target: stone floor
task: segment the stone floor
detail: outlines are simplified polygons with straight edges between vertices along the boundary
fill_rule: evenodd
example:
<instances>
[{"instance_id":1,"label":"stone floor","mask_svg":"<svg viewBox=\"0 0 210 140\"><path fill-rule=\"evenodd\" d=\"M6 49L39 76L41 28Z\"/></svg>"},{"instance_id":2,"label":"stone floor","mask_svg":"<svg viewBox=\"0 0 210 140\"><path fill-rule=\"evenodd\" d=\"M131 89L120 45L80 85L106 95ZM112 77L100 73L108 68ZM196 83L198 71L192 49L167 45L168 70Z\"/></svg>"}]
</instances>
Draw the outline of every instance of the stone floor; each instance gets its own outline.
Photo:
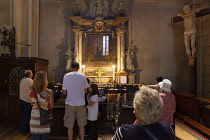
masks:
<instances>
[{"instance_id":1,"label":"stone floor","mask_svg":"<svg viewBox=\"0 0 210 140\"><path fill-rule=\"evenodd\" d=\"M176 137L177 140L208 140L208 139L204 137L200 134L186 125L181 122L182 121L176 120L175 124L176 123L175 133Z\"/></svg>"},{"instance_id":2,"label":"stone floor","mask_svg":"<svg viewBox=\"0 0 210 140\"><path fill-rule=\"evenodd\" d=\"M175 132L176 138L178 140L208 140L208 139L204 137L200 134L188 126L183 123L182 121L178 120L176 120ZM31 140L31 135L29 134L24 135L17 132L16 131L14 128L9 128L5 129L0 127L0 140ZM99 135L99 136L98 140L110 140L112 138L113 134L107 134L105 135ZM58 136L54 137L50 136L50 140L67 140L67 136ZM6 134L9 136L4 136Z\"/></svg>"}]
</instances>

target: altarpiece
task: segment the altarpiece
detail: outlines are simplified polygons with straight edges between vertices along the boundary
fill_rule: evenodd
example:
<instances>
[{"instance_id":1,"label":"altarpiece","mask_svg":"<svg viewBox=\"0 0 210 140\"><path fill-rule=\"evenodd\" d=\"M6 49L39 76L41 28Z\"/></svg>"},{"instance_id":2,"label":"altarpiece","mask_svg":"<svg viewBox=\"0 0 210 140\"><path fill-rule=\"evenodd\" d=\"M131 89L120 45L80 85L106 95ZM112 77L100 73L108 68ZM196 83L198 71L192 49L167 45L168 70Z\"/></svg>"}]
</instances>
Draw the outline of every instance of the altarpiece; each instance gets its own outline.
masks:
<instances>
[{"instance_id":1,"label":"altarpiece","mask_svg":"<svg viewBox=\"0 0 210 140\"><path fill-rule=\"evenodd\" d=\"M86 11L85 16L80 14L78 3L77 2L74 8L74 16L70 17L70 20L74 23L73 27L74 37L74 61L79 62L81 67L81 71L94 83L100 83L104 84L111 83L115 83L119 84L121 83L128 84L126 83L133 84L134 82L134 73L131 73L129 78L126 77L129 75L126 71L125 61L126 57L125 41L126 23L129 19L129 17L125 17L125 6L121 3L119 6L119 16L113 16L111 8L113 0L84 0L87 8ZM128 81L127 83L127 79L131 79Z\"/></svg>"}]
</instances>

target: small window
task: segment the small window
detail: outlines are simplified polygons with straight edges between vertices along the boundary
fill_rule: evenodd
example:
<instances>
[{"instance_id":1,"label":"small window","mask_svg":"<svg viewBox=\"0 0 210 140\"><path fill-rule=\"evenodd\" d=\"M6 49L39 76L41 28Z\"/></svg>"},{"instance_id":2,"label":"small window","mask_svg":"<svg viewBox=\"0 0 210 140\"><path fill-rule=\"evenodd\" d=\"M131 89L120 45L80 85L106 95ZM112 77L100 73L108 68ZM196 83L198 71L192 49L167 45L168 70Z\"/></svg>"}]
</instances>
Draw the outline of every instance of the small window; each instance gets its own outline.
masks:
<instances>
[{"instance_id":1,"label":"small window","mask_svg":"<svg viewBox=\"0 0 210 140\"><path fill-rule=\"evenodd\" d=\"M9 95L18 95L19 91L19 84L21 80L24 76L24 73L25 69L21 67L17 67L13 69L12 69L9 76Z\"/></svg>"},{"instance_id":2,"label":"small window","mask_svg":"<svg viewBox=\"0 0 210 140\"><path fill-rule=\"evenodd\" d=\"M109 36L103 36L103 51L102 55L105 55L103 56L109 55Z\"/></svg>"}]
</instances>

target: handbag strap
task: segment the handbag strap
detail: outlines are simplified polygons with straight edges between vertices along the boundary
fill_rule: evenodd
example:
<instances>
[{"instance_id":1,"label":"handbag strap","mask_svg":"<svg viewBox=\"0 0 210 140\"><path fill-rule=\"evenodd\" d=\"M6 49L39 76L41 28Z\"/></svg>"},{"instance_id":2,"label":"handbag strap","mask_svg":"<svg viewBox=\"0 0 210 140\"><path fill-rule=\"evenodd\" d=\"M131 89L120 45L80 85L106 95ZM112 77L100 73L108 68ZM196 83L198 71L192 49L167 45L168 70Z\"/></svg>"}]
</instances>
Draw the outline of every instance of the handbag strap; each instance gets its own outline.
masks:
<instances>
[{"instance_id":1,"label":"handbag strap","mask_svg":"<svg viewBox=\"0 0 210 140\"><path fill-rule=\"evenodd\" d=\"M34 92L36 98L37 104L40 109L42 109L40 106L37 95L38 94Z\"/></svg>"},{"instance_id":2,"label":"handbag strap","mask_svg":"<svg viewBox=\"0 0 210 140\"><path fill-rule=\"evenodd\" d=\"M140 124L138 124L150 137L154 140L158 140L156 136L154 136L154 134L148 129L144 126Z\"/></svg>"}]
</instances>

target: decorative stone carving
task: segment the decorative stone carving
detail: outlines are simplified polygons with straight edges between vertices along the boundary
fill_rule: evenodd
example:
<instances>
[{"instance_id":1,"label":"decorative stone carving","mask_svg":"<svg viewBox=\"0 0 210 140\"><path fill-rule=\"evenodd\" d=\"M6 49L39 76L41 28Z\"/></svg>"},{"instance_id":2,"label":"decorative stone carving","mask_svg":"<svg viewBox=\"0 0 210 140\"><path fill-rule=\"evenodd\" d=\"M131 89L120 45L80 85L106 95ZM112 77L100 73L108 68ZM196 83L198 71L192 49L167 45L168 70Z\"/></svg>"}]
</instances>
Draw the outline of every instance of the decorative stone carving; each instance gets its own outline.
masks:
<instances>
[{"instance_id":1,"label":"decorative stone carving","mask_svg":"<svg viewBox=\"0 0 210 140\"><path fill-rule=\"evenodd\" d=\"M125 8L126 8L125 4L121 3L120 2L119 15L119 16L124 17L125 17L126 12Z\"/></svg>"},{"instance_id":2,"label":"decorative stone carving","mask_svg":"<svg viewBox=\"0 0 210 140\"><path fill-rule=\"evenodd\" d=\"M1 42L0 40L1 46L5 47L4 48L8 47L10 52L11 52L11 56L14 57L15 57L15 34L16 32L14 27L10 28L9 26L4 26L1 30L0 28Z\"/></svg>"},{"instance_id":3,"label":"decorative stone carving","mask_svg":"<svg viewBox=\"0 0 210 140\"><path fill-rule=\"evenodd\" d=\"M94 26L94 30L92 31L99 32L104 32L106 28L105 27L105 23L101 21L96 21L98 22L95 22Z\"/></svg>"},{"instance_id":4,"label":"decorative stone carving","mask_svg":"<svg viewBox=\"0 0 210 140\"><path fill-rule=\"evenodd\" d=\"M130 73L134 72L135 68L134 70L133 59L133 52L131 51L131 47L129 46L127 51L126 54L126 70L129 74Z\"/></svg>"},{"instance_id":5,"label":"decorative stone carving","mask_svg":"<svg viewBox=\"0 0 210 140\"><path fill-rule=\"evenodd\" d=\"M112 11L112 7L111 9L114 0L85 0L84 1L86 5L86 9L85 16L98 17L96 16L100 17L107 16L112 16L114 15ZM96 3L99 1L101 1L103 3L102 10L98 10L103 13L101 14L103 15L99 15L95 14L97 13Z\"/></svg>"},{"instance_id":6,"label":"decorative stone carving","mask_svg":"<svg viewBox=\"0 0 210 140\"><path fill-rule=\"evenodd\" d=\"M87 34L98 33L104 33L111 34L112 38L114 37L114 31L110 30L111 29L106 28L106 23L104 21L98 20L100 21L95 21L97 22L93 23L93 28L87 30L84 34L85 38L87 37Z\"/></svg>"},{"instance_id":7,"label":"decorative stone carving","mask_svg":"<svg viewBox=\"0 0 210 140\"><path fill-rule=\"evenodd\" d=\"M79 16L79 7L78 3L76 3L73 9L73 15L75 16Z\"/></svg>"},{"instance_id":8,"label":"decorative stone carving","mask_svg":"<svg viewBox=\"0 0 210 140\"><path fill-rule=\"evenodd\" d=\"M74 49L75 61L79 62L81 65L85 65L85 73L88 78L91 78L92 81L104 83L110 83L113 78L113 72L112 65L116 65L116 72L120 74L120 81L115 79L116 83L127 83L127 78L128 72L127 74L125 70L126 66L125 45L125 39L124 35L126 28L125 24L129 19L129 17L125 17L121 16L121 17L115 15L111 12L112 6L114 0L84 0L87 10L83 13L86 15L75 16L69 17L74 23L73 31L75 36ZM107 45L108 43L110 48L103 48L103 54L101 58L95 57L92 51L97 43L94 42L93 39L96 36L100 36ZM99 76L97 76L95 72L97 67L100 67L104 73L98 80ZM84 39L81 34L82 30L84 31ZM109 36L108 38L112 40L108 41L107 36ZM113 15L115 18L109 17ZM116 33L117 37L113 37ZM82 42L85 38L85 43ZM130 83L133 83L133 78ZM112 35L112 39L110 38ZM105 58L107 59L100 59ZM112 56L117 55L118 56ZM117 49L116 47L117 44Z\"/></svg>"},{"instance_id":9,"label":"decorative stone carving","mask_svg":"<svg viewBox=\"0 0 210 140\"><path fill-rule=\"evenodd\" d=\"M129 73L128 76L128 84L135 84L135 80L133 79L135 79L134 75L135 77L135 73Z\"/></svg>"},{"instance_id":10,"label":"decorative stone carving","mask_svg":"<svg viewBox=\"0 0 210 140\"><path fill-rule=\"evenodd\" d=\"M72 50L71 49L71 45L68 50L65 52L66 66L66 72L69 72L70 71L70 67L72 63L72 62L74 59L74 54Z\"/></svg>"},{"instance_id":11,"label":"decorative stone carving","mask_svg":"<svg viewBox=\"0 0 210 140\"><path fill-rule=\"evenodd\" d=\"M98 17L102 17L103 15L103 6L104 2L103 4L102 0L98 0L95 2L96 10L96 16Z\"/></svg>"}]
</instances>

